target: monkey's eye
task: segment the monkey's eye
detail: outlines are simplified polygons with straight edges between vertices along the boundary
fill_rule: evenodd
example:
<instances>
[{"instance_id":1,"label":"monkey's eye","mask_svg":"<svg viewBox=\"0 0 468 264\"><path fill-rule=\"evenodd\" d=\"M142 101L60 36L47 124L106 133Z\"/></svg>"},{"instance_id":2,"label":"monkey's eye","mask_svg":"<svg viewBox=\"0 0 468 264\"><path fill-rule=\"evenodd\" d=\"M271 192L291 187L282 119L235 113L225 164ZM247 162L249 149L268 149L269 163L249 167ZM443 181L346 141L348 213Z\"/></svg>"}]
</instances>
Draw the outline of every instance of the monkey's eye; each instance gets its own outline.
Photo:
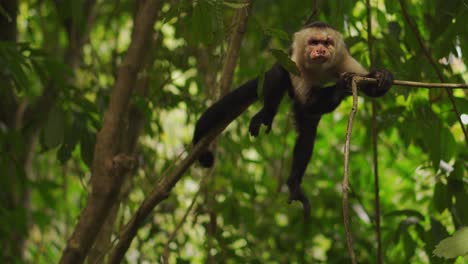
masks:
<instances>
[{"instance_id":1,"label":"monkey's eye","mask_svg":"<svg viewBox=\"0 0 468 264\"><path fill-rule=\"evenodd\" d=\"M308 41L308 45L318 45L319 44L319 40L313 39L309 39Z\"/></svg>"},{"instance_id":2,"label":"monkey's eye","mask_svg":"<svg viewBox=\"0 0 468 264\"><path fill-rule=\"evenodd\" d=\"M327 39L324 43L324 45L329 46L334 44L332 40L331 39Z\"/></svg>"}]
</instances>

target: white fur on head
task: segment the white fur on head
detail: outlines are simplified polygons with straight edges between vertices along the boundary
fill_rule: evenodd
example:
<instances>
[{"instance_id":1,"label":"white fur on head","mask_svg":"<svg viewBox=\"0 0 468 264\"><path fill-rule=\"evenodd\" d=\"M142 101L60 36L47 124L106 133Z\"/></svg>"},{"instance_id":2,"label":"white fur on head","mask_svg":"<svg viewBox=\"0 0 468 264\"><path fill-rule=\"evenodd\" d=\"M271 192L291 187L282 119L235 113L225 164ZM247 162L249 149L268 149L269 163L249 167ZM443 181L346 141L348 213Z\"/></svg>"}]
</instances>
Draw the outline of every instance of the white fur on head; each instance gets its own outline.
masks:
<instances>
[{"instance_id":1,"label":"white fur on head","mask_svg":"<svg viewBox=\"0 0 468 264\"><path fill-rule=\"evenodd\" d=\"M318 70L326 70L331 68L342 62L347 53L346 47L342 35L337 31L330 27L308 27L310 28L305 28L295 33L292 45L292 55L291 59L295 62L301 71ZM334 45L329 47L329 49L331 56L329 60L323 63L317 64L312 61L309 56L307 47L308 45L308 41L311 36L318 36L324 38L330 37L334 41Z\"/></svg>"},{"instance_id":2,"label":"white fur on head","mask_svg":"<svg viewBox=\"0 0 468 264\"><path fill-rule=\"evenodd\" d=\"M290 73L294 93L294 97L300 102L304 104L310 99L314 89L321 87L328 82L335 82L343 72L354 72L360 74L365 74L366 70L353 58L348 53L342 34L334 29L330 25L320 22L314 22L294 34L291 59L295 62L301 73L300 77ZM326 47L330 56L327 61L321 62L314 61L311 57L311 46L308 41L313 37L320 39L331 39L333 44Z\"/></svg>"}]
</instances>

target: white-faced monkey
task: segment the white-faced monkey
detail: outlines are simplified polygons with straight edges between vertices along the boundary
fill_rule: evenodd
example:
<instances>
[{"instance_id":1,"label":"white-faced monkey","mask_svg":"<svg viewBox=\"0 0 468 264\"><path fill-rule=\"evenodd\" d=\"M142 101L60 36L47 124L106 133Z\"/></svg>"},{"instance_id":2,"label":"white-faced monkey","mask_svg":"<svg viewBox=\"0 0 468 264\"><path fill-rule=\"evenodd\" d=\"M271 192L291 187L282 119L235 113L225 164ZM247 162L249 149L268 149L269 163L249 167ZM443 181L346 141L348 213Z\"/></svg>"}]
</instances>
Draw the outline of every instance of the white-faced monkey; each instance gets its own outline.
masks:
<instances>
[{"instance_id":1,"label":"white-faced monkey","mask_svg":"<svg viewBox=\"0 0 468 264\"><path fill-rule=\"evenodd\" d=\"M389 71L383 70L369 72L352 57L346 48L342 35L328 24L321 22L313 22L294 34L291 55L291 60L295 62L300 72L300 76L288 72L277 62L265 75L263 90L264 106L252 119L249 127L250 135L257 137L262 124L267 127L267 134L270 130L272 123L285 92L288 91L290 97L294 102L294 117L298 136L294 147L292 167L287 183L290 192L289 202L296 200L302 202L306 215L310 210L309 203L300 186L305 171L313 151L317 128L322 115L330 112L337 108L343 99L351 94L349 86L350 77L355 74L378 79L377 84L360 85L360 89L367 95L373 97L383 96L390 88L393 81L393 76ZM222 98L207 109L198 120L194 133L193 141L194 145L209 131L221 122L226 121L231 122L253 103L258 100L257 88L259 77L245 83ZM208 150L199 157L199 161L203 167L212 167L214 160L213 153ZM322 87L328 82L337 82L333 87Z\"/></svg>"}]
</instances>

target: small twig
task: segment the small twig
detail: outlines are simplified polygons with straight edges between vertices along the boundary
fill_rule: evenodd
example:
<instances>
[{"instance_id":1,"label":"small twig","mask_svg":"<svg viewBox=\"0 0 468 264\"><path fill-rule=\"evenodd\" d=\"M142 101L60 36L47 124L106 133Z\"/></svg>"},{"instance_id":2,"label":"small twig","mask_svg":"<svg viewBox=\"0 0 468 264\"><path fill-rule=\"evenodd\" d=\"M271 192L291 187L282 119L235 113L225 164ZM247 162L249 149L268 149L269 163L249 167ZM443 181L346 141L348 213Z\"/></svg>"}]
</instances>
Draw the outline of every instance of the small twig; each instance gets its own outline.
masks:
<instances>
[{"instance_id":1,"label":"small twig","mask_svg":"<svg viewBox=\"0 0 468 264\"><path fill-rule=\"evenodd\" d=\"M342 202L343 210L343 214L345 229L348 251L353 264L357 263L355 254L353 250L352 240L350 226L349 206L348 202L349 182L349 158L350 150L349 152L350 145L350 141L353 123L354 117L357 111L358 103L357 90L357 86L358 80L363 77L356 76L351 80L352 90L353 104L351 112L348 121L346 136L346 140L344 150L345 154L344 161L344 177L342 183L343 198Z\"/></svg>"},{"instance_id":2,"label":"small twig","mask_svg":"<svg viewBox=\"0 0 468 264\"><path fill-rule=\"evenodd\" d=\"M317 20L317 16L319 13L319 5L318 0L313 0L312 3L312 11L308 18L307 19L305 25L306 25L313 22L316 18Z\"/></svg>"},{"instance_id":3,"label":"small twig","mask_svg":"<svg viewBox=\"0 0 468 264\"><path fill-rule=\"evenodd\" d=\"M380 192L379 180L378 165L378 145L377 138L378 134L377 127L377 103L375 98L373 98L372 105L372 135L373 157L374 184L374 197L375 195L374 201L375 205L374 206L374 212L375 226L377 238L377 263L382 264L383 262L382 242L381 229Z\"/></svg>"},{"instance_id":4,"label":"small twig","mask_svg":"<svg viewBox=\"0 0 468 264\"><path fill-rule=\"evenodd\" d=\"M283 170L285 163L287 150L287 142L286 138L288 137L283 137L282 140L282 148L281 146L282 151L280 161L280 165L278 171L278 183L276 192L279 194L284 183ZM285 135L289 133L290 131L290 122L287 122L284 132Z\"/></svg>"},{"instance_id":5,"label":"small twig","mask_svg":"<svg viewBox=\"0 0 468 264\"><path fill-rule=\"evenodd\" d=\"M429 88L438 88L457 89L468 89L468 84L456 83L434 83L418 82L410 81L398 80L394 80L393 84L396 85L411 87L416 87Z\"/></svg>"},{"instance_id":6,"label":"small twig","mask_svg":"<svg viewBox=\"0 0 468 264\"><path fill-rule=\"evenodd\" d=\"M163 255L162 257L163 263L168 263L170 251L169 245L175 238L178 232L182 227L196 202L199 195L200 194L207 177L213 170L211 170L210 173L207 173L203 175L201 180L199 184L199 188L193 197L191 203L187 209L181 220L179 222L176 227L170 235L163 251Z\"/></svg>"}]
</instances>

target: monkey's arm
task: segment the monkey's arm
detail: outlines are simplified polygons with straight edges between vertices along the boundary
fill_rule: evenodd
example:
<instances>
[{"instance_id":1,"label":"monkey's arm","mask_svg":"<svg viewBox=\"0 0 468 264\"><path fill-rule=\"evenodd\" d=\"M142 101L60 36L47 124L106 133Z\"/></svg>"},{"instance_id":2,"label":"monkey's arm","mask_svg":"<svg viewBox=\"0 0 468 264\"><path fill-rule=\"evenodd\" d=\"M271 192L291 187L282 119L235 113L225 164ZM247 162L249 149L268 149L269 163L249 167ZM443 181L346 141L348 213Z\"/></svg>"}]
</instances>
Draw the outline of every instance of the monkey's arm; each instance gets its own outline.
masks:
<instances>
[{"instance_id":1,"label":"monkey's arm","mask_svg":"<svg viewBox=\"0 0 468 264\"><path fill-rule=\"evenodd\" d=\"M251 135L255 137L259 135L259 130L262 124L266 126L267 128L266 132L268 133L271 129L272 122L278 110L279 105L283 97L285 92L291 85L289 74L279 63L276 63L269 72L266 73L264 82L263 91L263 98L264 104L261 110L256 114L252 118L250 122L249 129Z\"/></svg>"},{"instance_id":2,"label":"monkey's arm","mask_svg":"<svg viewBox=\"0 0 468 264\"><path fill-rule=\"evenodd\" d=\"M258 77L245 83L223 97L218 101L209 107L200 117L196 124L192 142L195 144L212 129L224 121L231 122L241 114L253 103L258 100L257 88L258 84ZM257 114L259 121L266 123L271 125L271 121L276 113L278 105L281 100L285 88L289 82L289 76L287 71L282 68L279 64L274 64L271 69L267 71L265 75L264 88L265 98L270 98L262 110L263 112ZM214 160L214 156L212 152L208 150L200 155L199 161L203 167L212 167ZM257 132L260 125L259 122Z\"/></svg>"}]
</instances>

